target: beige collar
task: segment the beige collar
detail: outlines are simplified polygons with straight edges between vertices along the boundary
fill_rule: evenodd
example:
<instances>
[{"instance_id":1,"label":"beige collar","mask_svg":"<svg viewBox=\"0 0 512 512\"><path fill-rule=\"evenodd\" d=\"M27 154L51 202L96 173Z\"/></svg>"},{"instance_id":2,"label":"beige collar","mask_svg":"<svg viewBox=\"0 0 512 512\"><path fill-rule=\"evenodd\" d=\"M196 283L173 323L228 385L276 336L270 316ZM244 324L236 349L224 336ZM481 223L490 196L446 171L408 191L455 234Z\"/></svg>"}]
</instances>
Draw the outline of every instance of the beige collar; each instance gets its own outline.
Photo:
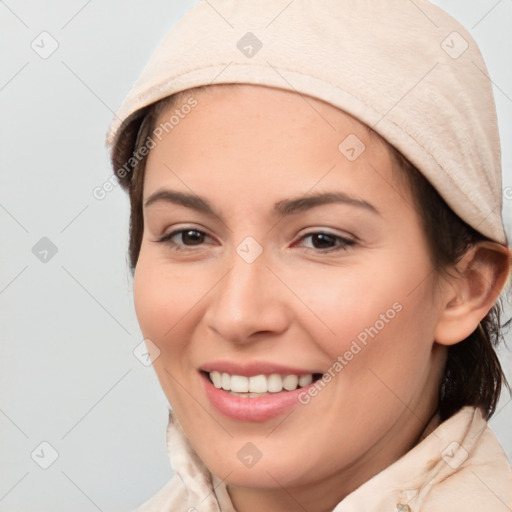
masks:
<instances>
[{"instance_id":1,"label":"beige collar","mask_svg":"<svg viewBox=\"0 0 512 512\"><path fill-rule=\"evenodd\" d=\"M427 426L421 440L414 448L393 464L372 478L340 502L332 512L381 512L468 511L507 510L512 508L511 483L512 474L507 458L478 408L466 407L449 419L439 425L439 419L435 416ZM225 483L211 474L191 447L175 417L171 413L167 433L167 444L174 471L181 479L186 489L189 510L200 512L236 512L231 502Z\"/></svg>"}]
</instances>

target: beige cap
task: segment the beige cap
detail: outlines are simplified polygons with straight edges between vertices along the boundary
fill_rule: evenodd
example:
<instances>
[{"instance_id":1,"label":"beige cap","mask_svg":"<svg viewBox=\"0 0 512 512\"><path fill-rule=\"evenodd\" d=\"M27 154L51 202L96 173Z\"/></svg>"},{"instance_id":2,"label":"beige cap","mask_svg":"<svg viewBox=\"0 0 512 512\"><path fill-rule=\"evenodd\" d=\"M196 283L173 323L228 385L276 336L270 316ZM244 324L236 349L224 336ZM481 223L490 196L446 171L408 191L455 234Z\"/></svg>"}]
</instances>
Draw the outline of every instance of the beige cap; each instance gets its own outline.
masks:
<instances>
[{"instance_id":1,"label":"beige cap","mask_svg":"<svg viewBox=\"0 0 512 512\"><path fill-rule=\"evenodd\" d=\"M502 218L501 161L499 135L492 87L483 58L474 40L462 26L444 11L424 0L216 0L197 4L175 25L160 44L114 118L108 137L108 144L112 145L112 164L123 185L127 186L126 172L145 107L169 95L198 86L226 83L244 83L265 85L293 91L320 99L347 112L372 128L393 145L423 173L449 205L462 219L482 234L501 243L507 243Z\"/></svg>"}]
</instances>

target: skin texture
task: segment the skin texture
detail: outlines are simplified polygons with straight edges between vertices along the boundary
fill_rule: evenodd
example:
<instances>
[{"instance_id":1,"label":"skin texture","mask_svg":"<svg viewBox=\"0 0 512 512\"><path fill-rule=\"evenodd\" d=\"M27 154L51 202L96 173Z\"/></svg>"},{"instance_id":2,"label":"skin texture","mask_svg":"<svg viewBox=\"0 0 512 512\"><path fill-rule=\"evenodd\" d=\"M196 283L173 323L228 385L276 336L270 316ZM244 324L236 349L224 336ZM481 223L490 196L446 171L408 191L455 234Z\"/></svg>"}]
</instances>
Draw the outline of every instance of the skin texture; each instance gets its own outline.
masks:
<instances>
[{"instance_id":1,"label":"skin texture","mask_svg":"<svg viewBox=\"0 0 512 512\"><path fill-rule=\"evenodd\" d=\"M399 176L386 145L363 125L331 105L287 91L247 85L232 90L217 86L196 97L198 104L149 154L144 185L144 201L162 188L200 196L210 203L217 215L211 215L180 205L158 200L144 210L144 235L134 279L135 307L143 335L162 351L153 364L163 389L194 449L214 474L227 481L232 499L239 512L305 510L312 512L331 510L341 499L412 448L437 408L438 391L446 358L446 346L460 341L477 326L498 295L506 277L506 268L496 279L493 272L495 248L475 250L460 262L460 273L471 267L471 279L443 280L433 272L427 245L411 194ZM264 361L293 366L320 373L327 371L350 347L359 334L377 322L394 305L397 312L307 405L296 404L291 412L263 422L240 422L221 415L208 400L198 370L205 363L221 359L235 362ZM349 204L326 204L285 216L273 213L275 202L321 192L340 192L371 204L376 211ZM367 148L355 161L350 161L337 147L350 134L357 136ZM253 237L264 252L249 264L235 250L247 236ZM236 454L249 441L263 454L257 464L247 469ZM179 233L166 243L157 240L179 229L194 229L206 234L197 245ZM317 245L319 231L349 240L329 238L327 246Z\"/></svg>"}]
</instances>

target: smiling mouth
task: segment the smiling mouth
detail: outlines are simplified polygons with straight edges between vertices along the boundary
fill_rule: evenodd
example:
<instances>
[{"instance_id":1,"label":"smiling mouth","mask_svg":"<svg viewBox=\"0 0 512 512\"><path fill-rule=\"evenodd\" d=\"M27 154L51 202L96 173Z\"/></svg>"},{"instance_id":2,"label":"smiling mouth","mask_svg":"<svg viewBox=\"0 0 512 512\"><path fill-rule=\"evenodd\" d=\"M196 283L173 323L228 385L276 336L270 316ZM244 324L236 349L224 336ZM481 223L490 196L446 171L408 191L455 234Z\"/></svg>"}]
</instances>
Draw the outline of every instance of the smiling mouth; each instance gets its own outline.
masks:
<instances>
[{"instance_id":1,"label":"smiling mouth","mask_svg":"<svg viewBox=\"0 0 512 512\"><path fill-rule=\"evenodd\" d=\"M249 398L255 398L274 395L278 393L294 391L307 386L321 378L322 374L318 373L299 375L290 374L286 375L274 374L264 375L266 374L255 375L250 377L238 375L234 375L223 372L214 371L208 372L202 371L201 373L218 389L224 391L233 396Z\"/></svg>"}]
</instances>

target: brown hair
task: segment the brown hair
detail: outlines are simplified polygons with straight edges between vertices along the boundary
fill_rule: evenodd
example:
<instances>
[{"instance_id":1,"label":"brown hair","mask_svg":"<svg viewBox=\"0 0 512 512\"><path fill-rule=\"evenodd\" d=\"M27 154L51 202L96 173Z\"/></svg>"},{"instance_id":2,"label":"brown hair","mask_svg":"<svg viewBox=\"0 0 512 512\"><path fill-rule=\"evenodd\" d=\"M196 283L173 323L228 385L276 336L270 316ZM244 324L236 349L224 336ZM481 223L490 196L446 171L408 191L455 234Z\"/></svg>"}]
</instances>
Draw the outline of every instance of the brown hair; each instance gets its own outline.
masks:
<instances>
[{"instance_id":1,"label":"brown hair","mask_svg":"<svg viewBox=\"0 0 512 512\"><path fill-rule=\"evenodd\" d=\"M479 407L487 419L494 414L503 385L510 389L495 350L503 337L503 328L511 323L501 324L502 306L498 300L473 333L464 340L448 348L447 361L439 394L439 409L442 421L448 418L465 406ZM400 153L371 129L371 133L375 135L388 146L411 190L415 205L421 217L430 249L432 264L439 274L457 262L472 245L488 239L459 218L449 207L437 191L419 171ZM179 102L185 93L190 95L200 91L202 95L209 87L197 87L166 98L137 113L135 120L131 118L126 122L132 126L131 132L121 129L123 144L117 144L118 154L113 156L114 164L122 164L121 153L138 155L141 147L148 140L156 126L156 122L162 112ZM131 204L129 258L132 274L136 266L143 236L143 219L142 200L146 158L140 158L123 177L122 184L128 189ZM223 87L234 86L238 84L223 84Z\"/></svg>"},{"instance_id":2,"label":"brown hair","mask_svg":"<svg viewBox=\"0 0 512 512\"><path fill-rule=\"evenodd\" d=\"M441 418L446 419L466 405L479 407L488 419L494 414L503 385L510 389L495 349L503 339L503 329L510 324L511 320L501 325L502 308L500 300L498 300L481 322L476 330L464 340L448 348L448 356L440 391L439 402ZM433 266L438 275L460 260L467 250L479 242L489 240L457 216L423 175L392 146L392 152L410 186L417 210L420 214L428 243Z\"/></svg>"}]
</instances>

